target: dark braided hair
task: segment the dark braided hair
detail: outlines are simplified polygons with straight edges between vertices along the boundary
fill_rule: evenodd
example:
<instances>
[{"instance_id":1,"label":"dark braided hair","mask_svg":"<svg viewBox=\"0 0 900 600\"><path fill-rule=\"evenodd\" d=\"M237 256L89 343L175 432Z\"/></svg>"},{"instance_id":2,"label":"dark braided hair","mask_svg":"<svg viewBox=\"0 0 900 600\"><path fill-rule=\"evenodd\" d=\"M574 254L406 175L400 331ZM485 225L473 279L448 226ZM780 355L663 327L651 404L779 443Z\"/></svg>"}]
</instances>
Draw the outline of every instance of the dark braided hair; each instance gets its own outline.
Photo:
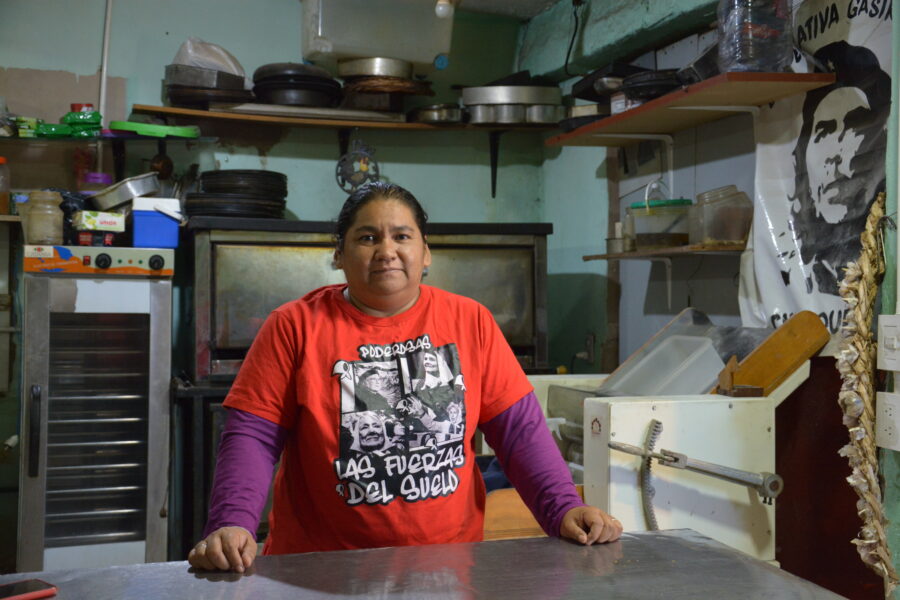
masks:
<instances>
[{"instance_id":1,"label":"dark braided hair","mask_svg":"<svg viewBox=\"0 0 900 600\"><path fill-rule=\"evenodd\" d=\"M381 181L367 183L355 190L346 200L338 216L335 228L334 237L335 245L338 250L343 250L345 235L353 223L358 212L362 207L371 201L378 199L392 199L400 201L410 209L418 227L424 238L426 234L427 214L413 194L401 186Z\"/></svg>"}]
</instances>

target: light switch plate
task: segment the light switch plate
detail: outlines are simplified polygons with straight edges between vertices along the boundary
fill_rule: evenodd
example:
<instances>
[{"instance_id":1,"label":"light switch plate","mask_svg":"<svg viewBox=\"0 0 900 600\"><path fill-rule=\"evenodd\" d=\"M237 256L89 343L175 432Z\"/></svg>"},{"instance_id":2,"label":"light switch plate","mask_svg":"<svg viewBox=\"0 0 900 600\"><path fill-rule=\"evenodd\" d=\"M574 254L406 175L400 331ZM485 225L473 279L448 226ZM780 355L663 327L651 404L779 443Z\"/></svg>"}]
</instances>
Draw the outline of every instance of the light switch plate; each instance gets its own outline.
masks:
<instances>
[{"instance_id":1,"label":"light switch plate","mask_svg":"<svg viewBox=\"0 0 900 600\"><path fill-rule=\"evenodd\" d=\"M878 334L877 367L882 370L889 371L900 371L900 315L883 314L878 316Z\"/></svg>"},{"instance_id":2,"label":"light switch plate","mask_svg":"<svg viewBox=\"0 0 900 600\"><path fill-rule=\"evenodd\" d=\"M884 392L876 392L876 420L875 424L876 436L876 445L883 448L894 450L900 450L900 394Z\"/></svg>"}]
</instances>

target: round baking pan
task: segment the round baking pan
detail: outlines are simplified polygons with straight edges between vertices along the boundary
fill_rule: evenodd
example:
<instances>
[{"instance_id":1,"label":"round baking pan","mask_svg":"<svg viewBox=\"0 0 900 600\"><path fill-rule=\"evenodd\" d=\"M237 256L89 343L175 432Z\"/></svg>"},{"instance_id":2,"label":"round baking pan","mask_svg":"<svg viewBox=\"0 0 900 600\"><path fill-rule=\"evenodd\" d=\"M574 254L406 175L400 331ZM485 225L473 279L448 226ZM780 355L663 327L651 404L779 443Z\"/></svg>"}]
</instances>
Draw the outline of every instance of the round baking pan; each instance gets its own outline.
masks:
<instances>
[{"instance_id":1,"label":"round baking pan","mask_svg":"<svg viewBox=\"0 0 900 600\"><path fill-rule=\"evenodd\" d=\"M334 105L338 97L335 93L306 89L300 89L292 87L267 87L255 86L254 93L261 103L269 104L322 107L329 107Z\"/></svg>"},{"instance_id":2,"label":"round baking pan","mask_svg":"<svg viewBox=\"0 0 900 600\"><path fill-rule=\"evenodd\" d=\"M207 108L210 103L246 103L253 102L254 94L248 90L215 89L203 88L195 88L184 86L170 85L166 87L169 103L178 106Z\"/></svg>"},{"instance_id":3,"label":"round baking pan","mask_svg":"<svg viewBox=\"0 0 900 600\"><path fill-rule=\"evenodd\" d=\"M217 178L252 178L264 181L283 182L287 182L287 177L284 173L268 170L242 169L218 169L217 170L203 171L200 175L201 180Z\"/></svg>"},{"instance_id":4,"label":"round baking pan","mask_svg":"<svg viewBox=\"0 0 900 600\"><path fill-rule=\"evenodd\" d=\"M527 104L561 104L561 90L555 86L485 86L477 87L462 88L462 100L465 105L478 105L499 104L504 105Z\"/></svg>"},{"instance_id":5,"label":"round baking pan","mask_svg":"<svg viewBox=\"0 0 900 600\"><path fill-rule=\"evenodd\" d=\"M341 89L341 84L336 80L317 77L301 76L292 76L286 75L267 78L259 81L255 83L255 87L289 87L309 89L313 89L321 91L330 91L334 93L339 93Z\"/></svg>"},{"instance_id":6,"label":"round baking pan","mask_svg":"<svg viewBox=\"0 0 900 600\"><path fill-rule=\"evenodd\" d=\"M666 69L662 70L641 72L625 77L620 90L631 100L649 100L663 95L682 86L677 76L677 69Z\"/></svg>"},{"instance_id":7,"label":"round baking pan","mask_svg":"<svg viewBox=\"0 0 900 600\"><path fill-rule=\"evenodd\" d=\"M476 105L467 107L469 112L469 124L476 125L511 124L524 123L526 120L526 106L521 104L504 104L502 105L490 104L484 105Z\"/></svg>"},{"instance_id":8,"label":"round baking pan","mask_svg":"<svg viewBox=\"0 0 900 600\"><path fill-rule=\"evenodd\" d=\"M328 79L332 79L331 74L326 70L322 68L306 64L285 62L287 63L272 63L261 66L254 71L253 78L254 83L271 77L284 76L310 76Z\"/></svg>"},{"instance_id":9,"label":"round baking pan","mask_svg":"<svg viewBox=\"0 0 900 600\"><path fill-rule=\"evenodd\" d=\"M243 182L203 181L201 184L202 192L215 194L228 193L250 194L274 198L283 198L287 196L287 188L283 185L275 185L256 182Z\"/></svg>"},{"instance_id":10,"label":"round baking pan","mask_svg":"<svg viewBox=\"0 0 900 600\"><path fill-rule=\"evenodd\" d=\"M251 194L276 198L283 198L287 196L287 189L285 185L281 184L274 184L251 181L228 181L202 180L201 187L203 192L216 194L225 193L230 193Z\"/></svg>"},{"instance_id":11,"label":"round baking pan","mask_svg":"<svg viewBox=\"0 0 900 600\"><path fill-rule=\"evenodd\" d=\"M555 124L565 116L565 108L561 105L531 105L526 107L525 121L528 123L541 124Z\"/></svg>"},{"instance_id":12,"label":"round baking pan","mask_svg":"<svg viewBox=\"0 0 900 600\"><path fill-rule=\"evenodd\" d=\"M289 80L283 80L279 81L273 80L268 80L256 84L253 89L257 91L262 91L286 89L299 89L325 93L335 96L341 95L341 87L334 82L328 82L324 80L298 82Z\"/></svg>"},{"instance_id":13,"label":"round baking pan","mask_svg":"<svg viewBox=\"0 0 900 600\"><path fill-rule=\"evenodd\" d=\"M411 79L413 74L413 65L409 62L391 58L373 57L374 58L352 59L338 62L338 77L379 76L396 77L406 79Z\"/></svg>"},{"instance_id":14,"label":"round baking pan","mask_svg":"<svg viewBox=\"0 0 900 600\"><path fill-rule=\"evenodd\" d=\"M200 203L217 202L221 202L256 203L262 205L285 205L285 199L261 193L260 194L248 193L228 193L192 192L185 195L186 199Z\"/></svg>"},{"instance_id":15,"label":"round baking pan","mask_svg":"<svg viewBox=\"0 0 900 600\"><path fill-rule=\"evenodd\" d=\"M450 103L451 104L440 104L421 107L412 110L408 115L408 121L437 124L446 123L459 123L462 119L462 111L458 105Z\"/></svg>"},{"instance_id":16,"label":"round baking pan","mask_svg":"<svg viewBox=\"0 0 900 600\"><path fill-rule=\"evenodd\" d=\"M285 205L284 200L274 200L240 194L219 194L191 193L186 195L185 206L185 212L189 215L250 216L272 217L279 218L283 216Z\"/></svg>"},{"instance_id":17,"label":"round baking pan","mask_svg":"<svg viewBox=\"0 0 900 600\"><path fill-rule=\"evenodd\" d=\"M228 192L228 188L235 188L242 192L245 191L279 195L284 197L287 192L287 179L283 174L275 172L242 170L232 171L210 171L202 173L200 177L200 184L204 191L213 192Z\"/></svg>"}]
</instances>

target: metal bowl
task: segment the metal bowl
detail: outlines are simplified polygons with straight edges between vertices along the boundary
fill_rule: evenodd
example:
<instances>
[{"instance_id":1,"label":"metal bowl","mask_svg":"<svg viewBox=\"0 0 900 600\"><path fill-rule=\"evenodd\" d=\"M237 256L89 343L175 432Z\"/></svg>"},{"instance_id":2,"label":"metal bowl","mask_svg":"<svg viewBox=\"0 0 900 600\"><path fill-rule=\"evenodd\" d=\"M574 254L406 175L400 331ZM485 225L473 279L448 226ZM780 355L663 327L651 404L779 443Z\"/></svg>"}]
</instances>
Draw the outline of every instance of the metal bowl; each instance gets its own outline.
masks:
<instances>
[{"instance_id":1,"label":"metal bowl","mask_svg":"<svg viewBox=\"0 0 900 600\"><path fill-rule=\"evenodd\" d=\"M411 79L413 74L413 64L406 61L390 58L375 57L369 58L344 60L338 63L338 77L372 76L395 77L406 79Z\"/></svg>"},{"instance_id":2,"label":"metal bowl","mask_svg":"<svg viewBox=\"0 0 900 600\"><path fill-rule=\"evenodd\" d=\"M153 171L122 180L102 190L90 198L98 210L108 210L116 208L130 202L133 198L155 194L159 189L157 172Z\"/></svg>"}]
</instances>

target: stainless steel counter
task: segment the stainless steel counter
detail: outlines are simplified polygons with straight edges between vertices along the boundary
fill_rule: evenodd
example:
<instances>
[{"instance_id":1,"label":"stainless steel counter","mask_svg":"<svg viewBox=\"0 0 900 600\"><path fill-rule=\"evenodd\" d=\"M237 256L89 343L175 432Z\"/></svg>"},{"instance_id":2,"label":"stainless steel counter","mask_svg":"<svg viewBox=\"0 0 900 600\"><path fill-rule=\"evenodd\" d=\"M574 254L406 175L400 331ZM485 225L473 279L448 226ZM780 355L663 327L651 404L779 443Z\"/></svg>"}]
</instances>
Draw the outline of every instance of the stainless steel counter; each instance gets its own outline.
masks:
<instances>
[{"instance_id":1,"label":"stainless steel counter","mask_svg":"<svg viewBox=\"0 0 900 600\"><path fill-rule=\"evenodd\" d=\"M408 547L259 557L248 574L192 572L185 561L70 571L54 571L0 576L0 584L35 576L59 586L59 600L184 599L330 599L348 598L409 599L505 598L546 600L570 598L636 599L663 598L668 600L706 598L753 599L770 598L816 599L841 598L835 594L687 529L627 534L614 544L585 547L550 537L463 544Z\"/></svg>"}]
</instances>

